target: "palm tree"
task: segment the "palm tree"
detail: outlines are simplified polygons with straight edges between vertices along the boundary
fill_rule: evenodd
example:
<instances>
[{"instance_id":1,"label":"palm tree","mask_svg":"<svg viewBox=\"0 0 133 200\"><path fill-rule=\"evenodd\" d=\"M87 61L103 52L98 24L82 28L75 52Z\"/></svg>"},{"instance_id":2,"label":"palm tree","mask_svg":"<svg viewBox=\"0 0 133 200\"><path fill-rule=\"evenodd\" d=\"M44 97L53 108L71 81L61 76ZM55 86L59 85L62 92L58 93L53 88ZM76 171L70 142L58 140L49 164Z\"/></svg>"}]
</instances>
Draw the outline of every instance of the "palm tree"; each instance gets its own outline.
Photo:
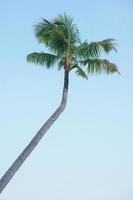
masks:
<instances>
[{"instance_id":1,"label":"palm tree","mask_svg":"<svg viewBox=\"0 0 133 200\"><path fill-rule=\"evenodd\" d=\"M69 75L72 70L75 70L76 74L81 77L87 79L88 75L93 74L102 73L111 74L115 72L119 72L117 66L113 63L112 63L105 59L101 59L101 53L110 53L110 51L117 51L116 44L114 39L107 39L100 41L88 43L87 40L81 42L80 36L77 27L73 22L73 19L65 14L59 16L51 21L45 20L47 19L42 19L40 23L36 25L35 30L36 37L39 42L45 45L48 49L50 53L42 52L36 52L32 53L27 56L27 62L32 63L38 64L44 66L49 69L56 65L59 70L64 70L64 82L62 98L60 105L57 109L52 115L44 124L32 140L12 165L3 176L0 181L0 192L4 191L3 190L26 159L34 149L47 131L57 119L64 110L66 105L67 100L69 79Z\"/></svg>"}]
</instances>

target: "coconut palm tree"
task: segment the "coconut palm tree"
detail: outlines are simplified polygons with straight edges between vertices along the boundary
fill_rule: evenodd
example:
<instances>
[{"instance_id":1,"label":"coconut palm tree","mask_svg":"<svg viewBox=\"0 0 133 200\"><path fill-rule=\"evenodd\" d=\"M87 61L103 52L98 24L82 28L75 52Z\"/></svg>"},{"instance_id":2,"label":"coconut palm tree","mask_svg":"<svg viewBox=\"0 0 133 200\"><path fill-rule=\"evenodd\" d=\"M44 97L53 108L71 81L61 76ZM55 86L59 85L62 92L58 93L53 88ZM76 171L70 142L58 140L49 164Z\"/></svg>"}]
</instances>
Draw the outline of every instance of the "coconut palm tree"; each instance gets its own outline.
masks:
<instances>
[{"instance_id":1,"label":"coconut palm tree","mask_svg":"<svg viewBox=\"0 0 133 200\"><path fill-rule=\"evenodd\" d=\"M99 74L103 73L110 74L117 72L119 73L117 66L106 59L101 59L101 53L109 53L112 51L117 51L116 44L114 39L107 39L100 41L88 43L88 41L86 40L82 42L80 38L79 32L77 26L73 23L73 19L65 14L59 16L53 20L49 21L43 18L40 23L36 25L35 30L36 37L39 42L45 45L50 53L42 52L36 52L32 53L27 56L27 61L30 63L38 64L47 68L50 69L55 65L60 70L62 69L64 72L64 82L62 98L60 105L57 109L52 115L44 124L32 140L12 165L7 171L0 181L0 192L4 191L3 190L17 171L21 166L22 164L34 149L47 131L57 119L64 110L66 105L67 100L69 79L69 75L72 70L75 70L76 74L81 77L87 79L90 74L95 74L99 73Z\"/></svg>"}]
</instances>

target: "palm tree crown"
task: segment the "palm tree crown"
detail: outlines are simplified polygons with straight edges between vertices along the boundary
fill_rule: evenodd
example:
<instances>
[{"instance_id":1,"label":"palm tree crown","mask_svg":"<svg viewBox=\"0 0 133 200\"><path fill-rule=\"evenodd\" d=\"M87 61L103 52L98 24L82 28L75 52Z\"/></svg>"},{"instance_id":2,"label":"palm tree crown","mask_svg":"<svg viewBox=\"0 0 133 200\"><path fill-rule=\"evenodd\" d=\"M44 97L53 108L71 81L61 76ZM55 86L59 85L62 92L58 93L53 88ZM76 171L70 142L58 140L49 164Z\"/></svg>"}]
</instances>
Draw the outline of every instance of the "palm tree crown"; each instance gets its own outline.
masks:
<instances>
[{"instance_id":1,"label":"palm tree crown","mask_svg":"<svg viewBox=\"0 0 133 200\"><path fill-rule=\"evenodd\" d=\"M63 15L59 15L58 17L51 21L44 19L38 24L36 25L35 30L36 36L39 42L44 44L48 49L50 53L41 52L39 53L35 52L28 55L27 57L27 61L32 63L39 64L43 66L45 65L47 68L51 68L55 64L57 65L59 70L63 68L69 70L76 69L76 73L77 75L87 79L89 74L101 73L103 72L109 74L116 72L120 73L119 72L116 64L110 62L106 59L101 59L101 53L110 53L110 51L117 51L116 44L114 39L107 39L100 41L88 43L87 40L81 43L79 32L77 26L73 23L73 19L65 14Z\"/></svg>"}]
</instances>

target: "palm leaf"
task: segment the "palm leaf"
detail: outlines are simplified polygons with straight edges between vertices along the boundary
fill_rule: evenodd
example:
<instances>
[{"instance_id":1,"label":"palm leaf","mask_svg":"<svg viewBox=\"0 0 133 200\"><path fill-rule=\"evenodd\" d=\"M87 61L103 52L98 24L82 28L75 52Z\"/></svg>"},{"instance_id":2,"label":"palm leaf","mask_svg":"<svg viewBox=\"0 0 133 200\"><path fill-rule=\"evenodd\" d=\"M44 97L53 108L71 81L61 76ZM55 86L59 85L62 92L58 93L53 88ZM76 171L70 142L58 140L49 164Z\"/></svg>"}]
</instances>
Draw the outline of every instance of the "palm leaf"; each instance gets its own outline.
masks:
<instances>
[{"instance_id":1,"label":"palm leaf","mask_svg":"<svg viewBox=\"0 0 133 200\"><path fill-rule=\"evenodd\" d=\"M102 73L102 72L104 73L111 74L116 72L119 73L118 69L116 65L117 64L112 63L105 59L88 59L80 62L84 65L87 65L87 68L88 74L92 73L90 74Z\"/></svg>"},{"instance_id":2,"label":"palm leaf","mask_svg":"<svg viewBox=\"0 0 133 200\"><path fill-rule=\"evenodd\" d=\"M106 39L101 41L95 42L90 43L90 48L95 48L93 49L98 51L96 52L99 52L100 55L101 52L110 53L108 52L113 51L117 52L116 45L117 47L116 41L113 39Z\"/></svg>"},{"instance_id":3,"label":"palm leaf","mask_svg":"<svg viewBox=\"0 0 133 200\"><path fill-rule=\"evenodd\" d=\"M27 61L30 63L39 64L43 66L45 65L47 68L51 68L58 60L58 57L55 55L47 53L42 52L40 53L35 52L30 54L27 56Z\"/></svg>"},{"instance_id":4,"label":"palm leaf","mask_svg":"<svg viewBox=\"0 0 133 200\"><path fill-rule=\"evenodd\" d=\"M55 25L55 24L44 19L40 23L36 25L35 29L36 33L36 36L38 40L40 43L44 43L51 51L59 55L60 54L64 53L66 51L67 47L67 43L65 39L65 37L61 29L61 26L59 25Z\"/></svg>"},{"instance_id":5,"label":"palm leaf","mask_svg":"<svg viewBox=\"0 0 133 200\"><path fill-rule=\"evenodd\" d=\"M115 51L115 52L117 51L116 46L115 40L113 39L106 39L106 40L95 42L89 43L86 41L81 44L77 47L77 53L79 56L80 57L84 58L84 59L88 57L89 58L99 58L102 52L105 53L109 53L111 51Z\"/></svg>"},{"instance_id":6,"label":"palm leaf","mask_svg":"<svg viewBox=\"0 0 133 200\"><path fill-rule=\"evenodd\" d=\"M42 19L42 21L36 25L35 26L35 30L36 36L39 42L42 43L47 44L49 39L49 35L52 33L54 26L54 25L47 20L46 19Z\"/></svg>"},{"instance_id":7,"label":"palm leaf","mask_svg":"<svg viewBox=\"0 0 133 200\"><path fill-rule=\"evenodd\" d=\"M81 67L77 66L76 69L76 74L81 77L87 79L88 79L87 75L86 74L82 69Z\"/></svg>"}]
</instances>

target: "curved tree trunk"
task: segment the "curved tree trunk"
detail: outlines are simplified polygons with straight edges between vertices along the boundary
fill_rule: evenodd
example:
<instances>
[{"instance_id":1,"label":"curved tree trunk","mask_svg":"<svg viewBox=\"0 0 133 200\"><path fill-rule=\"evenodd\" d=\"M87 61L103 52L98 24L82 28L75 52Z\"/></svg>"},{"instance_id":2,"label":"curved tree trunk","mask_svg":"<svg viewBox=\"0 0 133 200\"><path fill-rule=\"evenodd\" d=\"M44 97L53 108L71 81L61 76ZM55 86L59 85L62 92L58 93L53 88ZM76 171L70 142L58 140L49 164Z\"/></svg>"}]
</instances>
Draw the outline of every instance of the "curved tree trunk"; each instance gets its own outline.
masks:
<instances>
[{"instance_id":1,"label":"curved tree trunk","mask_svg":"<svg viewBox=\"0 0 133 200\"><path fill-rule=\"evenodd\" d=\"M1 193L12 178L23 163L34 149L45 134L47 131L58 118L60 115L64 110L66 105L68 92L69 76L69 70L65 69L64 82L64 84L62 98L61 102L58 108L57 109L52 115L45 123L37 133L31 141L23 151L18 157L12 165L3 176L0 180L0 193Z\"/></svg>"}]
</instances>

